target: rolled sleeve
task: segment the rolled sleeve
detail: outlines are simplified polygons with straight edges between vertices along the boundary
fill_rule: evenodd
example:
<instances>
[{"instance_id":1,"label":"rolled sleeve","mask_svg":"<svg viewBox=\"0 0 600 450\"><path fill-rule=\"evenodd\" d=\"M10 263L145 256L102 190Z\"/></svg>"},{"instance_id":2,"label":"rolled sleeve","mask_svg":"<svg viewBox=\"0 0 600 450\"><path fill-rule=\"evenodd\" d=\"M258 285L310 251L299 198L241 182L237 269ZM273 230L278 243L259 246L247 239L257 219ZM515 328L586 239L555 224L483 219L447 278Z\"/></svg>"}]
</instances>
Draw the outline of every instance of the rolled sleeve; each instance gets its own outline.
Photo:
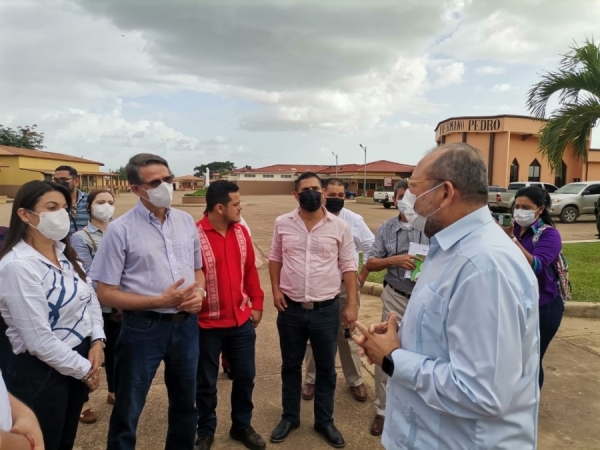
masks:
<instances>
[{"instance_id":1,"label":"rolled sleeve","mask_svg":"<svg viewBox=\"0 0 600 450\"><path fill-rule=\"evenodd\" d=\"M42 281L37 274L34 268L25 262L13 261L2 269L3 274L0 280L2 284L2 296L6 303L6 307L10 316L10 321L19 334L27 351L56 370L61 374L79 379L83 378L89 371L91 367L90 361L80 355L57 337L52 331L47 317L48 303L42 287Z\"/></svg>"},{"instance_id":2,"label":"rolled sleeve","mask_svg":"<svg viewBox=\"0 0 600 450\"><path fill-rule=\"evenodd\" d=\"M417 392L427 405L440 411L460 417L472 419L500 416L510 406L513 394L523 372L522 337L527 315L519 301L524 293L515 291L503 274L496 270L485 270L468 277L457 289L450 301L446 330L448 341L450 360L437 359L403 350L393 352L394 370L391 380ZM488 286L486 300L481 302L481 292L472 286ZM477 317L477 324L473 324L473 317Z\"/></svg>"},{"instance_id":3,"label":"rolled sleeve","mask_svg":"<svg viewBox=\"0 0 600 450\"><path fill-rule=\"evenodd\" d=\"M378 229L375 235L374 240L369 253L369 258L376 258L381 259L387 257L387 252L385 246L384 234L385 230L384 225L386 224L382 224Z\"/></svg>"},{"instance_id":4,"label":"rolled sleeve","mask_svg":"<svg viewBox=\"0 0 600 450\"><path fill-rule=\"evenodd\" d=\"M104 234L102 241L92 263L89 276L93 281L115 286L120 285L121 279L125 264L126 254L126 250L125 233L115 223L111 223Z\"/></svg>"},{"instance_id":5,"label":"rolled sleeve","mask_svg":"<svg viewBox=\"0 0 600 450\"><path fill-rule=\"evenodd\" d=\"M282 251L282 240L281 235L279 231L280 220L278 218L275 222L272 242L269 253L269 261L279 262L279 263L283 262Z\"/></svg>"},{"instance_id":6,"label":"rolled sleeve","mask_svg":"<svg viewBox=\"0 0 600 450\"><path fill-rule=\"evenodd\" d=\"M355 257L355 246L353 237L350 229L346 223L342 223L342 234L339 247L339 267L342 273L355 272L358 270Z\"/></svg>"}]
</instances>

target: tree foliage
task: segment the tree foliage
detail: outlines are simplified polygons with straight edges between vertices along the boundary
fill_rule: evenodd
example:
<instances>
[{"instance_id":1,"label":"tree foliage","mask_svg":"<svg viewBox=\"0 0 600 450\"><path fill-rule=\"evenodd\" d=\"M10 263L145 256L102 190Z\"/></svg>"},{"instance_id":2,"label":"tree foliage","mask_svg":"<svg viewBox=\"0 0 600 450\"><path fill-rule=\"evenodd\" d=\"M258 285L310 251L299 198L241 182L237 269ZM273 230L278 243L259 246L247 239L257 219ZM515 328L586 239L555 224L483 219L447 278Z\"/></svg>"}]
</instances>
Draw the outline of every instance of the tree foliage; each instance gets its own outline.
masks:
<instances>
[{"instance_id":1,"label":"tree foliage","mask_svg":"<svg viewBox=\"0 0 600 450\"><path fill-rule=\"evenodd\" d=\"M36 132L37 125L25 126L24 127L18 126L16 130L12 128L0 124L0 145L40 150L44 148L44 133Z\"/></svg>"},{"instance_id":2,"label":"tree foliage","mask_svg":"<svg viewBox=\"0 0 600 450\"><path fill-rule=\"evenodd\" d=\"M591 131L600 118L600 49L593 40L586 40L583 46L573 46L569 52L564 55L556 71L545 73L540 81L532 87L528 93L527 105L531 113L538 118L545 118L548 101L552 95L559 93L559 107L551 113L548 121L540 131L540 149L554 173L562 167L563 154L568 143L573 143L574 155L578 160L587 162L588 150L588 140L591 135Z\"/></svg>"},{"instance_id":3,"label":"tree foliage","mask_svg":"<svg viewBox=\"0 0 600 450\"><path fill-rule=\"evenodd\" d=\"M126 169L125 171L125 166L122 166L115 170L112 170L114 169L108 170L112 173L119 174L119 179L122 180L127 180Z\"/></svg>"},{"instance_id":4,"label":"tree foliage","mask_svg":"<svg viewBox=\"0 0 600 450\"><path fill-rule=\"evenodd\" d=\"M232 171L236 168L234 163L229 161L223 162L213 162L206 164L202 164L194 168L194 176L200 177L204 177L207 167L211 173L217 173L224 174Z\"/></svg>"}]
</instances>

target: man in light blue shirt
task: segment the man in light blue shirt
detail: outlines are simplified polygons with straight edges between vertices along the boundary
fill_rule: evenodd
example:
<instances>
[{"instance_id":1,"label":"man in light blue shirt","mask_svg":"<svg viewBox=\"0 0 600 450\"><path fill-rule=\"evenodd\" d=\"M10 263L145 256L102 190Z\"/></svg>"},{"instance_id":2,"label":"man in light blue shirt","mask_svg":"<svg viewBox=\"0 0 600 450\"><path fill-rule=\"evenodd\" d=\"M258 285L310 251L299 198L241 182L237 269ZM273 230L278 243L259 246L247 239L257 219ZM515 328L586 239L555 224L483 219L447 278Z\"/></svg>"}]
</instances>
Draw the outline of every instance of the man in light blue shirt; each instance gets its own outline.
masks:
<instances>
[{"instance_id":1,"label":"man in light blue shirt","mask_svg":"<svg viewBox=\"0 0 600 450\"><path fill-rule=\"evenodd\" d=\"M535 275L524 257L492 218L487 207L487 186L486 165L479 151L467 144L454 143L438 147L421 160L414 172L403 200L407 207L406 217L416 229L422 229L430 239L430 250L399 329L392 314L388 322L367 328L357 323L364 336L354 337L371 361L379 365L389 375L385 425L382 442L387 449L536 449L537 423L539 402L538 373L539 367L538 290Z\"/></svg>"}]
</instances>

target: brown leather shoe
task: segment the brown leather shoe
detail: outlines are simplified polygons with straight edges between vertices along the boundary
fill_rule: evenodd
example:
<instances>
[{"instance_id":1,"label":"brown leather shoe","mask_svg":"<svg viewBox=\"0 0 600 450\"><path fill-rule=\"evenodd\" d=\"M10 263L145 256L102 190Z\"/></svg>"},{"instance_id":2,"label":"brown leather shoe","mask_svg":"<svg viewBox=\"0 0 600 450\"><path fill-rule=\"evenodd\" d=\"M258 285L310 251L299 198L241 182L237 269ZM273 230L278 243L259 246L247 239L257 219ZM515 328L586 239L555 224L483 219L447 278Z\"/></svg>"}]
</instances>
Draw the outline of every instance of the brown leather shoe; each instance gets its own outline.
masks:
<instances>
[{"instance_id":1,"label":"brown leather shoe","mask_svg":"<svg viewBox=\"0 0 600 450\"><path fill-rule=\"evenodd\" d=\"M352 394L355 400L359 402L363 402L366 401L367 397L367 391L365 386L364 383L358 386L350 388Z\"/></svg>"},{"instance_id":2,"label":"brown leather shoe","mask_svg":"<svg viewBox=\"0 0 600 450\"><path fill-rule=\"evenodd\" d=\"M80 416L79 420L81 423L88 424L93 424L97 422L98 418L95 412L91 409L87 409L81 413Z\"/></svg>"},{"instance_id":3,"label":"brown leather shoe","mask_svg":"<svg viewBox=\"0 0 600 450\"><path fill-rule=\"evenodd\" d=\"M302 398L305 400L311 400L314 398L315 394L315 385L313 384L304 383L302 390Z\"/></svg>"},{"instance_id":4,"label":"brown leather shoe","mask_svg":"<svg viewBox=\"0 0 600 450\"><path fill-rule=\"evenodd\" d=\"M380 436L382 433L384 427L384 423L385 417L381 415L376 415L373 421L371 426L370 433L374 436Z\"/></svg>"}]
</instances>

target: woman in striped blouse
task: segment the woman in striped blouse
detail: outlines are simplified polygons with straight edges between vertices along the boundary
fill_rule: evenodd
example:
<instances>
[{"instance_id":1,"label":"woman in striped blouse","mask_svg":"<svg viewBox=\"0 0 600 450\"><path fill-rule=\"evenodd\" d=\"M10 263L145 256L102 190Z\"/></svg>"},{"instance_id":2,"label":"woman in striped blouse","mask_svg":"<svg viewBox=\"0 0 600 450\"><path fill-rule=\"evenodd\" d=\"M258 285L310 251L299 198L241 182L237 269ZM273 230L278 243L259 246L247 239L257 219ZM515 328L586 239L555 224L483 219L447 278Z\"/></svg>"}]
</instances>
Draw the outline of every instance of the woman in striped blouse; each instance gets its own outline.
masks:
<instances>
[{"instance_id":1,"label":"woman in striped blouse","mask_svg":"<svg viewBox=\"0 0 600 450\"><path fill-rule=\"evenodd\" d=\"M40 423L46 450L73 449L81 408L88 393L98 387L105 337L100 306L95 293L79 262L68 238L70 224L67 210L71 208L71 197L66 189L55 183L43 181L31 181L22 186L14 200L8 233L4 248L0 254L0 311L8 327L7 334L14 353L9 362L5 376L9 391L32 408Z\"/></svg>"}]
</instances>

